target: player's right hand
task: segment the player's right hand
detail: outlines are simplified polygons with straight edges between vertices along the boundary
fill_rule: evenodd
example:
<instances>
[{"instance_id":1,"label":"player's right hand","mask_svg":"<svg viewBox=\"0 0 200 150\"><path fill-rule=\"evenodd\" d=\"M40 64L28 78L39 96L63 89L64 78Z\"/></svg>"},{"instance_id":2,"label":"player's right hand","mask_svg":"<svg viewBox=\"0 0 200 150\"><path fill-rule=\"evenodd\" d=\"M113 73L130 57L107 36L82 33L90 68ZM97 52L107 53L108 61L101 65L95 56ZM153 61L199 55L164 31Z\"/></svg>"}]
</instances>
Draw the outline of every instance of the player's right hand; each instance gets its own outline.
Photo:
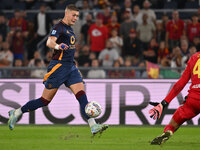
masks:
<instances>
[{"instance_id":1,"label":"player's right hand","mask_svg":"<svg viewBox=\"0 0 200 150\"><path fill-rule=\"evenodd\" d=\"M60 43L62 44L59 44L59 49L62 50L67 50L69 46L64 43Z\"/></svg>"},{"instance_id":2,"label":"player's right hand","mask_svg":"<svg viewBox=\"0 0 200 150\"><path fill-rule=\"evenodd\" d=\"M154 106L154 108L150 109L149 113L151 118L155 119L153 120L159 119L162 113L163 109L167 106L168 106L168 104L164 99L161 103L153 102L148 103Z\"/></svg>"},{"instance_id":3,"label":"player's right hand","mask_svg":"<svg viewBox=\"0 0 200 150\"><path fill-rule=\"evenodd\" d=\"M155 119L153 120L159 119L162 113L163 107L161 103L157 103L151 102L149 103L155 107L151 109L150 109L149 113L151 118Z\"/></svg>"}]
</instances>

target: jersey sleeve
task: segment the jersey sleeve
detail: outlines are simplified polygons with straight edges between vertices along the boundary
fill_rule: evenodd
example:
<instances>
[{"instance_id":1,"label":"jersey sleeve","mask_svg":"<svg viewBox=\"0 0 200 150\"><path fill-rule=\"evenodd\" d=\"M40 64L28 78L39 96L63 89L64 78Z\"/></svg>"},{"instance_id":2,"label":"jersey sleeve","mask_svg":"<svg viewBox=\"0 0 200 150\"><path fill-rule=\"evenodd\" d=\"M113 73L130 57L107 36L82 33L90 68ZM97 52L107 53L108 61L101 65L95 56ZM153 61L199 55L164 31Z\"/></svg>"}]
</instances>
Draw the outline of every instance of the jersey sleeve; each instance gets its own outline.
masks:
<instances>
[{"instance_id":1,"label":"jersey sleeve","mask_svg":"<svg viewBox=\"0 0 200 150\"><path fill-rule=\"evenodd\" d=\"M185 70L180 78L174 85L168 94L165 98L165 101L169 103L171 102L174 97L176 97L185 86L188 82L190 79L191 75L191 71L189 65L190 64L188 64Z\"/></svg>"},{"instance_id":2,"label":"jersey sleeve","mask_svg":"<svg viewBox=\"0 0 200 150\"><path fill-rule=\"evenodd\" d=\"M52 29L50 33L50 36L54 36L58 38L61 30L60 29L59 25L57 23Z\"/></svg>"}]
</instances>

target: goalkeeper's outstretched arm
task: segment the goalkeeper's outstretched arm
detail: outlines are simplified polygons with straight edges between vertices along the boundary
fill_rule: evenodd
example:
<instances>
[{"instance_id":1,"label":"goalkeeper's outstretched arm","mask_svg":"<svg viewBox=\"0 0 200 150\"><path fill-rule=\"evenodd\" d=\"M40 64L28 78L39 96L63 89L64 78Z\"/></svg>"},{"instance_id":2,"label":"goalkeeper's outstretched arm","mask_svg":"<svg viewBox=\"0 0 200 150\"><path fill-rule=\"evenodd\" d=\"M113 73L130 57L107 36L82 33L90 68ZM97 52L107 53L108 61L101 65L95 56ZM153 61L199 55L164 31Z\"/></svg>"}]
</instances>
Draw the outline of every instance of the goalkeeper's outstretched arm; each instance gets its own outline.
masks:
<instances>
[{"instance_id":1,"label":"goalkeeper's outstretched arm","mask_svg":"<svg viewBox=\"0 0 200 150\"><path fill-rule=\"evenodd\" d=\"M165 96L165 101L168 103L170 103L174 97L176 97L181 91L183 89L190 79L191 75L191 72L189 66L187 66L181 77L174 85L166 97Z\"/></svg>"},{"instance_id":2,"label":"goalkeeper's outstretched arm","mask_svg":"<svg viewBox=\"0 0 200 150\"><path fill-rule=\"evenodd\" d=\"M161 103L154 102L150 102L150 104L154 106L152 109L150 109L149 113L151 118L155 119L153 120L159 119L161 115L164 108L171 102L174 97L176 97L185 86L188 82L190 78L191 73L190 72L190 68L187 66L181 77L174 85L168 94L165 98Z\"/></svg>"}]
</instances>

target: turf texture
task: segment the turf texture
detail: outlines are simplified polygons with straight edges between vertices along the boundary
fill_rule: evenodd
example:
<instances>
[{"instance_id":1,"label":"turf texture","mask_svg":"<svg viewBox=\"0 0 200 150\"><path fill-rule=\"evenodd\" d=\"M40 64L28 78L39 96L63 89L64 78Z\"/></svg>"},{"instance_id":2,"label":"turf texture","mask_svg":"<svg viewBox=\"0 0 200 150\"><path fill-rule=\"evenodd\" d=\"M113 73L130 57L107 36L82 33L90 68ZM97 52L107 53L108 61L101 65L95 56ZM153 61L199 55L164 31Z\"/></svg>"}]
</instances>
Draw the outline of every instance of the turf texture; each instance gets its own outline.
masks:
<instances>
[{"instance_id":1,"label":"turf texture","mask_svg":"<svg viewBox=\"0 0 200 150\"><path fill-rule=\"evenodd\" d=\"M0 125L0 150L158 150L200 150L200 128L194 126L186 127L182 127L164 144L160 146L154 145L150 145L150 141L152 141L156 136L161 134L163 130L163 126L110 126L99 138L99 134L92 138L89 127L85 126L74 126L54 125L48 126L44 125L40 126L26 125L17 125L13 131L10 131L6 125Z\"/></svg>"}]
</instances>

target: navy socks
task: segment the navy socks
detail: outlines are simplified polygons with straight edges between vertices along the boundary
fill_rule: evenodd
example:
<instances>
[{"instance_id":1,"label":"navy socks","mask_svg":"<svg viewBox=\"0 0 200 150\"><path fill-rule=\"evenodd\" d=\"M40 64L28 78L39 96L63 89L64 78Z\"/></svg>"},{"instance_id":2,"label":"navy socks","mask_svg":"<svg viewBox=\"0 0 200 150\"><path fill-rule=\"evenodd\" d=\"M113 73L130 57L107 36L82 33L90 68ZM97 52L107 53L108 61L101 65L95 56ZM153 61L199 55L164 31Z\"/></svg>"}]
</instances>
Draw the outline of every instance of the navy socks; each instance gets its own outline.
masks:
<instances>
[{"instance_id":1,"label":"navy socks","mask_svg":"<svg viewBox=\"0 0 200 150\"><path fill-rule=\"evenodd\" d=\"M23 106L21 107L22 113L29 112L29 111L33 111L41 107L47 106L48 105L50 101L47 100L42 97L34 100L32 100L28 102ZM83 116L87 119L89 119L89 118L85 112L85 106L86 106L88 102L87 97L84 91L79 91L75 96L79 103L81 108L81 112Z\"/></svg>"},{"instance_id":2,"label":"navy socks","mask_svg":"<svg viewBox=\"0 0 200 150\"><path fill-rule=\"evenodd\" d=\"M79 103L81 108L81 112L83 116L87 119L89 119L89 118L85 112L85 106L86 106L88 102L87 97L84 91L80 90L82 91L80 91L75 95L77 100L78 100Z\"/></svg>"},{"instance_id":3,"label":"navy socks","mask_svg":"<svg viewBox=\"0 0 200 150\"><path fill-rule=\"evenodd\" d=\"M34 100L32 100L28 102L23 106L22 105L21 109L23 113L36 110L38 108L48 105L50 101L47 100L42 97Z\"/></svg>"}]
</instances>

